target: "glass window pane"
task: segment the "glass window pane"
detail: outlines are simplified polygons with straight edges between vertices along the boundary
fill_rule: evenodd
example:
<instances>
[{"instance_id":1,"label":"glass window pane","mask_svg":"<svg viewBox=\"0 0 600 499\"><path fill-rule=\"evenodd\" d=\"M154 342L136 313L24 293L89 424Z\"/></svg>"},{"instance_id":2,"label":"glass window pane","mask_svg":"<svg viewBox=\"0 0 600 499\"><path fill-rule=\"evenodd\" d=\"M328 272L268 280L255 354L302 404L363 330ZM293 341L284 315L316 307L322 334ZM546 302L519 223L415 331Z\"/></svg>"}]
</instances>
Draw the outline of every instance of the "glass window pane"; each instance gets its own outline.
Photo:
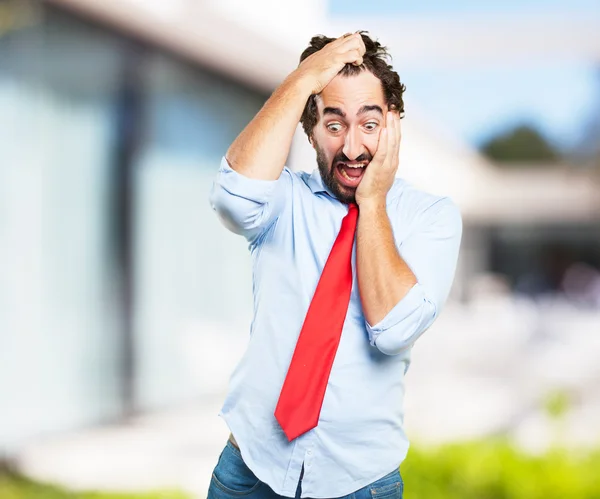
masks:
<instances>
[{"instance_id":1,"label":"glass window pane","mask_svg":"<svg viewBox=\"0 0 600 499\"><path fill-rule=\"evenodd\" d=\"M120 413L119 317L115 312L115 280L108 204L110 199L110 169L115 123L114 101L118 83L120 52L117 40L69 18L46 12L40 24L0 37L0 136L4 137L0 151L0 279L0 397L2 404L0 415L0 443L8 445L32 434L69 429L114 417Z\"/></svg>"},{"instance_id":2,"label":"glass window pane","mask_svg":"<svg viewBox=\"0 0 600 499\"><path fill-rule=\"evenodd\" d=\"M208 195L220 161L230 143L264 103L265 97L205 72L191 69L157 54L148 65L147 139L142 149L136 175L135 240L135 321L138 406L142 408L158 407L221 391L249 336L252 300L249 254L243 239L227 232L219 223L209 204Z\"/></svg>"}]
</instances>

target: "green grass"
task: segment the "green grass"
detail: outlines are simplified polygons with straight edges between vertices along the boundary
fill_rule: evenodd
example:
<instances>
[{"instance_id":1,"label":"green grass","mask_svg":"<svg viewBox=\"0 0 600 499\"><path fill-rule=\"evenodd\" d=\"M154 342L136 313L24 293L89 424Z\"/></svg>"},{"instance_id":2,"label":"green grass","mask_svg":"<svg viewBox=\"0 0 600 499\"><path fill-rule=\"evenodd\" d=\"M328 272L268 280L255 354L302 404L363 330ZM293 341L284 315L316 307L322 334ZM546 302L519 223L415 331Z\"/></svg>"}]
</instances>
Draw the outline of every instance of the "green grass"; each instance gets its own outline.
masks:
<instances>
[{"instance_id":1,"label":"green grass","mask_svg":"<svg viewBox=\"0 0 600 499\"><path fill-rule=\"evenodd\" d=\"M159 491L148 493L111 493L87 492L74 492L52 485L39 483L28 479L17 474L0 470L0 499L189 499L188 495L175 491Z\"/></svg>"},{"instance_id":2,"label":"green grass","mask_svg":"<svg viewBox=\"0 0 600 499\"><path fill-rule=\"evenodd\" d=\"M405 482L405 499L600 499L600 450L586 453L555 449L540 456L532 456L518 450L504 440L490 440L450 445L437 448L411 447L407 458L400 468Z\"/></svg>"},{"instance_id":3,"label":"green grass","mask_svg":"<svg viewBox=\"0 0 600 499\"><path fill-rule=\"evenodd\" d=\"M532 456L518 450L504 440L487 439L479 441L429 448L417 445L412 446L401 470L405 483L405 499L600 499L600 450L585 453L555 449L540 456ZM37 483L16 474L0 470L0 499L190 499L185 494L174 491L159 491L152 493L131 494L84 492L72 492L50 485Z\"/></svg>"}]
</instances>

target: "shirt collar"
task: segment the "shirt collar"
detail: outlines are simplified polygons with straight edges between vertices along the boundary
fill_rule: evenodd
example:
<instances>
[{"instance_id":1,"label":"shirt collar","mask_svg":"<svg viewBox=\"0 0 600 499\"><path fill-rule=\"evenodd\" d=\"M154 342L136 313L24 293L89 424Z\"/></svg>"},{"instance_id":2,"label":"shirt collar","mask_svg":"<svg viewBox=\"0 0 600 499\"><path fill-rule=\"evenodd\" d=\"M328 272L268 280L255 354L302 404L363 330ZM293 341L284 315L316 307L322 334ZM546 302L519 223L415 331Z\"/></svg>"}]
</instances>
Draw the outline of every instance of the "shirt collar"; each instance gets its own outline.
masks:
<instances>
[{"instance_id":1,"label":"shirt collar","mask_svg":"<svg viewBox=\"0 0 600 499\"><path fill-rule=\"evenodd\" d=\"M314 194L321 192L325 192L335 199L337 198L330 189L326 187L322 179L320 172L318 168L315 168L308 178L307 183L308 186Z\"/></svg>"}]
</instances>

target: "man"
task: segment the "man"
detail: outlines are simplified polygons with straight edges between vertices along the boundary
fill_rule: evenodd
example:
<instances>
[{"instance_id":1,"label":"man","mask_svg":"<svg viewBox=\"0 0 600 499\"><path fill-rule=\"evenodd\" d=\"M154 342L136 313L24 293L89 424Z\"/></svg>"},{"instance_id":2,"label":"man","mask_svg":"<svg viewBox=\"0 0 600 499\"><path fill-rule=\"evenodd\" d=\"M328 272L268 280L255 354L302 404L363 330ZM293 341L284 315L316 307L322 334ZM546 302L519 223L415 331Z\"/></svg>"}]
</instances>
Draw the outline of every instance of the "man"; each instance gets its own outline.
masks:
<instances>
[{"instance_id":1,"label":"man","mask_svg":"<svg viewBox=\"0 0 600 499\"><path fill-rule=\"evenodd\" d=\"M454 275L462 229L460 213L449 199L421 192L397 177L404 85L386 61L386 49L362 32L337 38L314 37L301 57L299 67L291 73L230 147L222 161L211 195L211 204L227 228L247 238L253 261L254 314L248 348L231 377L229 391L221 413L232 434L216 464L208 494L209 499L245 496L254 498L299 497L325 498L402 497L403 483L398 469L410 446L403 430L404 379L414 342L433 323L448 295ZM316 153L318 168L311 173L293 172L284 166L295 129L300 120Z\"/></svg>"}]
</instances>

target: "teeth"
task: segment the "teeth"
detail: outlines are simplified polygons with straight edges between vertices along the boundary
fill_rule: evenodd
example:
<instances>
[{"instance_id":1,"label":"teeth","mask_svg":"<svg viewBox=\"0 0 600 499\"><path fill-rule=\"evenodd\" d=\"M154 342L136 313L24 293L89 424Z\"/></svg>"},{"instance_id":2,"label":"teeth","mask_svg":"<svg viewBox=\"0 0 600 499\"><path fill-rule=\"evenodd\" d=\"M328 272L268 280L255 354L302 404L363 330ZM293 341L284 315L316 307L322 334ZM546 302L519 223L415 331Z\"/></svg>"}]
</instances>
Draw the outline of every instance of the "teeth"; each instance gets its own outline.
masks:
<instances>
[{"instance_id":1,"label":"teeth","mask_svg":"<svg viewBox=\"0 0 600 499\"><path fill-rule=\"evenodd\" d=\"M363 165L350 165L343 163L339 163L340 167L338 169L341 175L347 180L356 184L358 177L352 177L347 174L343 167L347 167L357 169L363 168L367 165L361 164Z\"/></svg>"}]
</instances>

